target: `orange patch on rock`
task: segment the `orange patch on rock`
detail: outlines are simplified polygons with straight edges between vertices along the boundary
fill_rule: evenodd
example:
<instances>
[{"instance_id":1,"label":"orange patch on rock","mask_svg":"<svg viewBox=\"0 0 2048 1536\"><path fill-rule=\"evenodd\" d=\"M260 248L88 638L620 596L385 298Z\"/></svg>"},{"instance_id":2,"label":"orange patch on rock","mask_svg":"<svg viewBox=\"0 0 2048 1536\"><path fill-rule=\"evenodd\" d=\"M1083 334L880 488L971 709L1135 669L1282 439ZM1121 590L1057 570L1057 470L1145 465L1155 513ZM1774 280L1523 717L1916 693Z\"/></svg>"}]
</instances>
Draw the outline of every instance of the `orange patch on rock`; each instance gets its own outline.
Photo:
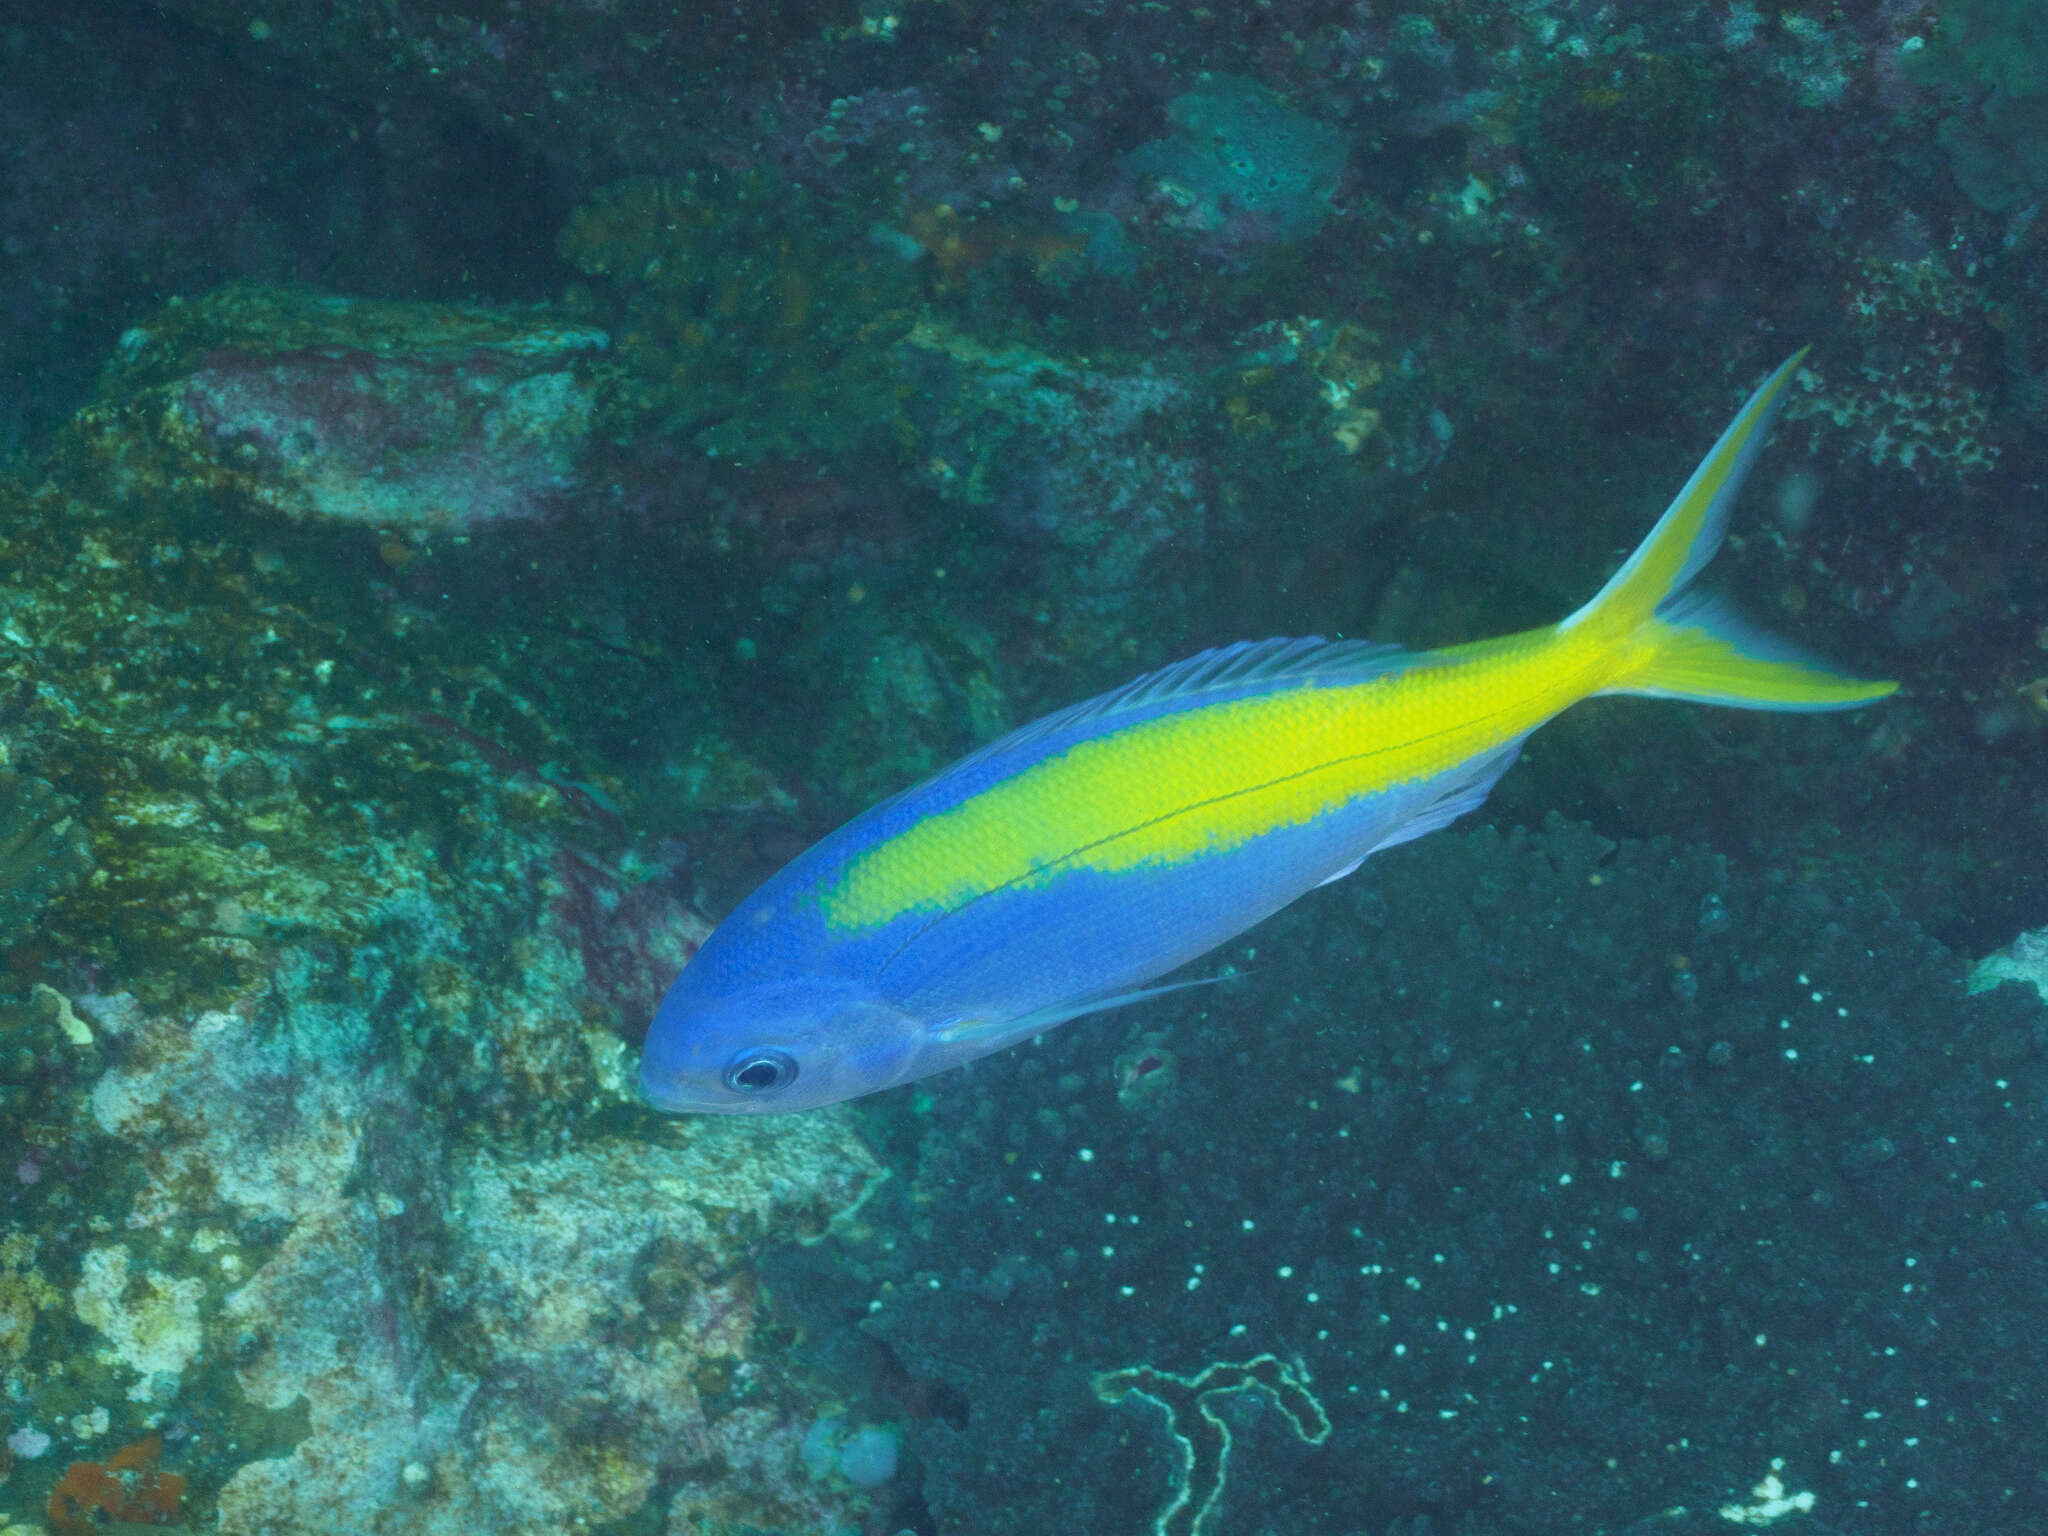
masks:
<instances>
[{"instance_id":1,"label":"orange patch on rock","mask_svg":"<svg viewBox=\"0 0 2048 1536\"><path fill-rule=\"evenodd\" d=\"M62 1536L92 1536L99 1528L94 1515L103 1513L109 1520L142 1524L169 1524L178 1517L186 1481L182 1476L157 1469L164 1448L161 1435L152 1434L119 1450L104 1463L74 1461L50 1494L47 1517L52 1530Z\"/></svg>"}]
</instances>

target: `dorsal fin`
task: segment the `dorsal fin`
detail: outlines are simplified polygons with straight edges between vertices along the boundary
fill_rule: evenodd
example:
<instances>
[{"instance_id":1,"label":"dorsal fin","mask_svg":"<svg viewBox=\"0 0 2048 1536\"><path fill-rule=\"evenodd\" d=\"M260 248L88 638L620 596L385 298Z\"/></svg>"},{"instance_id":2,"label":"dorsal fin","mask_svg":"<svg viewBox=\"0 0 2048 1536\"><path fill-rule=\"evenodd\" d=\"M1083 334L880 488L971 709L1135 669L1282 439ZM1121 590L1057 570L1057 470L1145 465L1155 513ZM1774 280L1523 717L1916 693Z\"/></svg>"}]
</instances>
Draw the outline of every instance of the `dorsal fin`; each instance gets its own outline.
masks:
<instances>
[{"instance_id":1,"label":"dorsal fin","mask_svg":"<svg viewBox=\"0 0 2048 1536\"><path fill-rule=\"evenodd\" d=\"M1119 716L1139 717L1172 712L1162 706L1191 708L1229 696L1249 694L1279 682L1347 684L1415 663L1420 657L1397 646L1313 636L1241 642L1211 649L1143 675L1098 696L1050 713L986 744L954 764L951 773L1098 721L1108 730Z\"/></svg>"}]
</instances>

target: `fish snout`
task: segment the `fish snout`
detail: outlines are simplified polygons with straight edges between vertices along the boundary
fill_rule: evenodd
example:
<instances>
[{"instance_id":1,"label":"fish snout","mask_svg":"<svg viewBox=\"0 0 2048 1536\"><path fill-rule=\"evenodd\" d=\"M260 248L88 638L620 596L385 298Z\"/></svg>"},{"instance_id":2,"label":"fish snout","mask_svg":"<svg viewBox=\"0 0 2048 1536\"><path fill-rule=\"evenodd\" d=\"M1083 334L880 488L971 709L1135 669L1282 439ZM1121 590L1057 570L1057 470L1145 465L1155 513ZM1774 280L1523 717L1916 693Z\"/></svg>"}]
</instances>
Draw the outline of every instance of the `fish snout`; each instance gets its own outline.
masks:
<instances>
[{"instance_id":1,"label":"fish snout","mask_svg":"<svg viewBox=\"0 0 2048 1536\"><path fill-rule=\"evenodd\" d=\"M712 1002L683 996L680 984L663 1003L649 1031L641 1059L640 1093L652 1107L670 1113L784 1113L820 1107L921 1076L915 1065L922 1033L908 1015L885 1002L788 984L755 989Z\"/></svg>"}]
</instances>

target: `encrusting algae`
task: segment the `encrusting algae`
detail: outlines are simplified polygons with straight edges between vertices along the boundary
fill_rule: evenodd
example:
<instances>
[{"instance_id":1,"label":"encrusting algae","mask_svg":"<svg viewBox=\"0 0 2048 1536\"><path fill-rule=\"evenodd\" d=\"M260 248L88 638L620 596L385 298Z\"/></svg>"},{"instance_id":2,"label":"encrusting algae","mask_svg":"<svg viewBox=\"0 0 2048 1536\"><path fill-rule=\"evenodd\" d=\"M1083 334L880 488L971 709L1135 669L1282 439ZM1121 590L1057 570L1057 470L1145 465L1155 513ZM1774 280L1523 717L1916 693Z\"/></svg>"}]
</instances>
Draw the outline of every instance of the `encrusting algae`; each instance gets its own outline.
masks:
<instances>
[{"instance_id":1,"label":"encrusting algae","mask_svg":"<svg viewBox=\"0 0 2048 1536\"><path fill-rule=\"evenodd\" d=\"M59 795L49 783L0 766L0 947L20 942L48 899L75 887L92 869L92 849L70 801Z\"/></svg>"},{"instance_id":2,"label":"encrusting algae","mask_svg":"<svg viewBox=\"0 0 2048 1536\"><path fill-rule=\"evenodd\" d=\"M159 1469L165 1445L160 1434L153 1433L116 1451L106 1462L73 1462L48 1497L48 1522L56 1536L97 1536L106 1521L132 1525L168 1525L179 1519L186 1482L183 1476Z\"/></svg>"},{"instance_id":3,"label":"encrusting algae","mask_svg":"<svg viewBox=\"0 0 2048 1536\"><path fill-rule=\"evenodd\" d=\"M791 185L752 174L664 181L637 178L607 188L572 216L559 242L562 256L605 285L618 308L615 414L657 434L683 437L709 457L747 463L906 442L911 432L903 405L913 386L891 351L913 326L920 279L902 250L870 238L856 218Z\"/></svg>"}]
</instances>

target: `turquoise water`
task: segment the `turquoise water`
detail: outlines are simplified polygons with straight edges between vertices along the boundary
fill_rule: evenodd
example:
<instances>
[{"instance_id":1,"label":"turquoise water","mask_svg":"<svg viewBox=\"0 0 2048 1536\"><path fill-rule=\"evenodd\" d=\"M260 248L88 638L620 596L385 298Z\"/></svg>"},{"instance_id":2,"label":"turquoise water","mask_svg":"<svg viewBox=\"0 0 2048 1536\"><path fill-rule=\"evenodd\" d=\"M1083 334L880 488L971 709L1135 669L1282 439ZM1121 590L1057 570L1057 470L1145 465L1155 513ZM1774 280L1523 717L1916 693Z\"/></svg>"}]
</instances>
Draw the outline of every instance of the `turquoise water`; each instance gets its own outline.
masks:
<instances>
[{"instance_id":1,"label":"turquoise water","mask_svg":"<svg viewBox=\"0 0 2048 1536\"><path fill-rule=\"evenodd\" d=\"M226 5L58 9L0 27L9 141L0 577L0 1531L495 1532L1460 1536L1574 1530L2025 1531L2042 1522L2045 1020L2037 994L2043 662L2037 193L2023 154L2037 27L1989 3L1843 19L1817 7L1306 4L1197 8L773 5L702 15L659 8ZM1543 731L1481 812L1314 895L1216 954L1221 982L1080 1022L959 1071L820 1113L746 1121L655 1116L633 1091L639 1035L677 969L753 885L848 816L1010 727L1212 643L1307 632L1436 646L1556 619L1619 562L1758 378L1815 344L1712 579L1772 629L1903 689L1871 711L1799 718L1595 700Z\"/></svg>"}]
</instances>

